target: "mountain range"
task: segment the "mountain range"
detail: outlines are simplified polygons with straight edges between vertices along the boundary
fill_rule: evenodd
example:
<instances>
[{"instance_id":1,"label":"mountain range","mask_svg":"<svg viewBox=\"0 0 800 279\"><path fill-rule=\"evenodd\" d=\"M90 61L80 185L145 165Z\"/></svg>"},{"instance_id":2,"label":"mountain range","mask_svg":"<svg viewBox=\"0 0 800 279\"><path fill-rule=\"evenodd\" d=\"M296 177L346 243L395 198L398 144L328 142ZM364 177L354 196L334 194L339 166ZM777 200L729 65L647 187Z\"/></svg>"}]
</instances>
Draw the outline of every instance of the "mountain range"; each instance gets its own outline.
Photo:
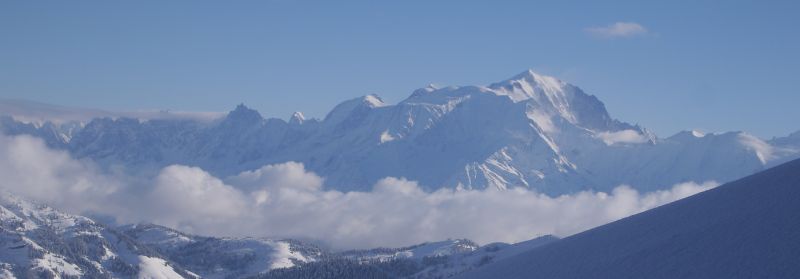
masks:
<instances>
[{"instance_id":1,"label":"mountain range","mask_svg":"<svg viewBox=\"0 0 800 279\"><path fill-rule=\"evenodd\" d=\"M288 121L274 118L264 119L260 113L243 105L216 119L167 112L143 114L89 111L82 114L59 106L52 110L40 104L29 110L23 108L27 103L6 101L0 108L0 131L9 135L28 134L43 138L50 147L69 151L74 157L91 159L105 166L123 165L133 172L152 171L171 164L198 166L219 177L225 177L270 164L292 161L303 163L306 168L326 178L325 187L345 191L368 191L377 180L389 176L415 180L431 191L443 187L467 189L526 187L551 195L565 194L583 190L608 191L623 183L645 191L660 189L685 181L731 181L800 156L800 132L766 141L744 132L706 133L687 131L665 138L658 137L645 128L612 118L600 100L575 86L552 77L526 71L507 80L486 86L428 87L414 91L408 98L396 104L388 104L376 95L368 95L343 102L335 107L322 119L308 119L296 112ZM22 115L24 111L36 111L51 118Z\"/></svg>"}]
</instances>

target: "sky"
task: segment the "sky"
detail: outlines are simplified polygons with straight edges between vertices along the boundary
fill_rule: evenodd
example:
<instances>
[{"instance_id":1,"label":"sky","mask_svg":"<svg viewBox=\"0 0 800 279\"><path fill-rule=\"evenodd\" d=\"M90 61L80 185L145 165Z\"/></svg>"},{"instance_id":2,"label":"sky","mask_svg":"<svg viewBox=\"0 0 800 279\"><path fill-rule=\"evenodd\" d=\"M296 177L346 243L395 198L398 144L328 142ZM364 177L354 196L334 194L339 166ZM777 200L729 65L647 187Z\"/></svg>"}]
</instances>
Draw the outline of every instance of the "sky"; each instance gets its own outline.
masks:
<instances>
[{"instance_id":1,"label":"sky","mask_svg":"<svg viewBox=\"0 0 800 279\"><path fill-rule=\"evenodd\" d=\"M429 85L484 85L506 79L528 69L563 79L602 99L613 117L647 127L663 137L682 130L698 129L710 132L744 130L766 139L799 130L800 95L795 85L800 64L799 1L565 1L341 1L269 0L251 1L5 1L0 4L0 98L22 99L61 105L116 110L163 109L190 111L228 111L241 102L270 117L288 118L293 111L302 111L306 116L322 118L339 101L375 93L391 104L401 101L415 89Z\"/></svg>"}]
</instances>

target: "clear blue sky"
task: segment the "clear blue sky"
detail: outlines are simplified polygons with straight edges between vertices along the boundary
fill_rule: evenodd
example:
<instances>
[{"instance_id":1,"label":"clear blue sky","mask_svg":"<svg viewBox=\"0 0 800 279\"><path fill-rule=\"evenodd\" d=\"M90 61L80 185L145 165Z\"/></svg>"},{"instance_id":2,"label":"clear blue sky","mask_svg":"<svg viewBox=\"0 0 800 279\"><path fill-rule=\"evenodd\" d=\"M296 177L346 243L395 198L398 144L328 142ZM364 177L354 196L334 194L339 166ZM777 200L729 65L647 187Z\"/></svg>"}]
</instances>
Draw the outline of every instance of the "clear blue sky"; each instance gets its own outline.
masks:
<instances>
[{"instance_id":1,"label":"clear blue sky","mask_svg":"<svg viewBox=\"0 0 800 279\"><path fill-rule=\"evenodd\" d=\"M268 116L287 118L294 110L322 118L338 101L375 92L391 103L402 100L413 90L429 83L444 85L480 85L506 79L528 68L566 80L601 98L615 118L644 125L663 137L684 129L700 128L709 131L744 130L763 137L782 135L800 129L800 92L797 88L800 59L800 5L795 1L616 1L302 1L277 0L269 1L3 1L0 5L0 98L19 98L63 105L111 109L154 109L228 111L241 101ZM606 27L617 22L635 23L645 29L607 35L589 32L587 28Z\"/></svg>"}]
</instances>

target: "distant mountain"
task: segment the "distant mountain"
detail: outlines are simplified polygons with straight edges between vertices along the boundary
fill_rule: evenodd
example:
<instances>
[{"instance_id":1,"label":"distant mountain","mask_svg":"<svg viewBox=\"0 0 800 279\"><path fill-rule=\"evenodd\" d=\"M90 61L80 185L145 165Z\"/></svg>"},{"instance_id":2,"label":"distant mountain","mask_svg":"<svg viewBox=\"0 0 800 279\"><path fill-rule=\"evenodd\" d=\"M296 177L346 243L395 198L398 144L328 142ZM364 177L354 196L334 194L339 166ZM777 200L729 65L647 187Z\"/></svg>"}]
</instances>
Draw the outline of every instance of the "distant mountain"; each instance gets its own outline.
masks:
<instances>
[{"instance_id":1,"label":"distant mountain","mask_svg":"<svg viewBox=\"0 0 800 279\"><path fill-rule=\"evenodd\" d=\"M796 262L800 257L800 218L796 215L800 208L800 159L779 166L673 203L599 227L523 253L473 271L458 278L797 278L800 274L800 266Z\"/></svg>"},{"instance_id":2,"label":"distant mountain","mask_svg":"<svg viewBox=\"0 0 800 279\"><path fill-rule=\"evenodd\" d=\"M27 122L12 111L0 111L10 116L0 119L0 131L7 134L29 134L44 138L51 147L68 150L77 158L91 158L106 166L123 165L135 171L155 170L170 164L199 166L217 176L225 177L268 164L296 161L325 178L326 186L340 190L368 190L378 180L388 176L409 178L428 188L457 187L468 189L528 187L553 195L586 190L608 191L621 184L628 184L640 190L664 189L678 182L715 180L721 182L730 181L800 156L800 140L795 136L765 141L743 132L705 134L694 131L683 132L667 138L659 138L644 128L612 118L601 101L577 87L554 78L527 71L510 79L486 86L471 86L438 88L431 86L417 90L398 104L387 104L377 96L370 95L346 101L338 105L322 120L308 119L296 112L289 120L265 119L256 111L240 105L223 117L210 121L201 121L188 118L96 118L87 122Z\"/></svg>"}]
</instances>

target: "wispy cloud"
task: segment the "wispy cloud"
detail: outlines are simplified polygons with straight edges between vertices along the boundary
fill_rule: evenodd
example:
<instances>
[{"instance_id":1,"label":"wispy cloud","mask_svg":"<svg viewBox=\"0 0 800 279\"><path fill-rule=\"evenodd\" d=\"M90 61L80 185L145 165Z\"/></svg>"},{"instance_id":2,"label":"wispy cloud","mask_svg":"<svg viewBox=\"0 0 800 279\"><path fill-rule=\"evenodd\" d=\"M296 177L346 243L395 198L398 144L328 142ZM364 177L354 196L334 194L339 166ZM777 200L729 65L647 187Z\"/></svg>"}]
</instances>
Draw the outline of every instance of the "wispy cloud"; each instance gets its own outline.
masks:
<instances>
[{"instance_id":1,"label":"wispy cloud","mask_svg":"<svg viewBox=\"0 0 800 279\"><path fill-rule=\"evenodd\" d=\"M619 38L631 37L644 35L649 32L645 27L637 23L633 22L617 22L607 26L593 27L586 28L585 32L594 37L602 38L606 39Z\"/></svg>"},{"instance_id":2,"label":"wispy cloud","mask_svg":"<svg viewBox=\"0 0 800 279\"><path fill-rule=\"evenodd\" d=\"M648 138L644 135L634 130L621 130L623 131L609 132L601 132L596 134L596 136L604 141L608 145L618 144L620 143L624 144L629 143L631 144L644 143L648 141Z\"/></svg>"}]
</instances>

